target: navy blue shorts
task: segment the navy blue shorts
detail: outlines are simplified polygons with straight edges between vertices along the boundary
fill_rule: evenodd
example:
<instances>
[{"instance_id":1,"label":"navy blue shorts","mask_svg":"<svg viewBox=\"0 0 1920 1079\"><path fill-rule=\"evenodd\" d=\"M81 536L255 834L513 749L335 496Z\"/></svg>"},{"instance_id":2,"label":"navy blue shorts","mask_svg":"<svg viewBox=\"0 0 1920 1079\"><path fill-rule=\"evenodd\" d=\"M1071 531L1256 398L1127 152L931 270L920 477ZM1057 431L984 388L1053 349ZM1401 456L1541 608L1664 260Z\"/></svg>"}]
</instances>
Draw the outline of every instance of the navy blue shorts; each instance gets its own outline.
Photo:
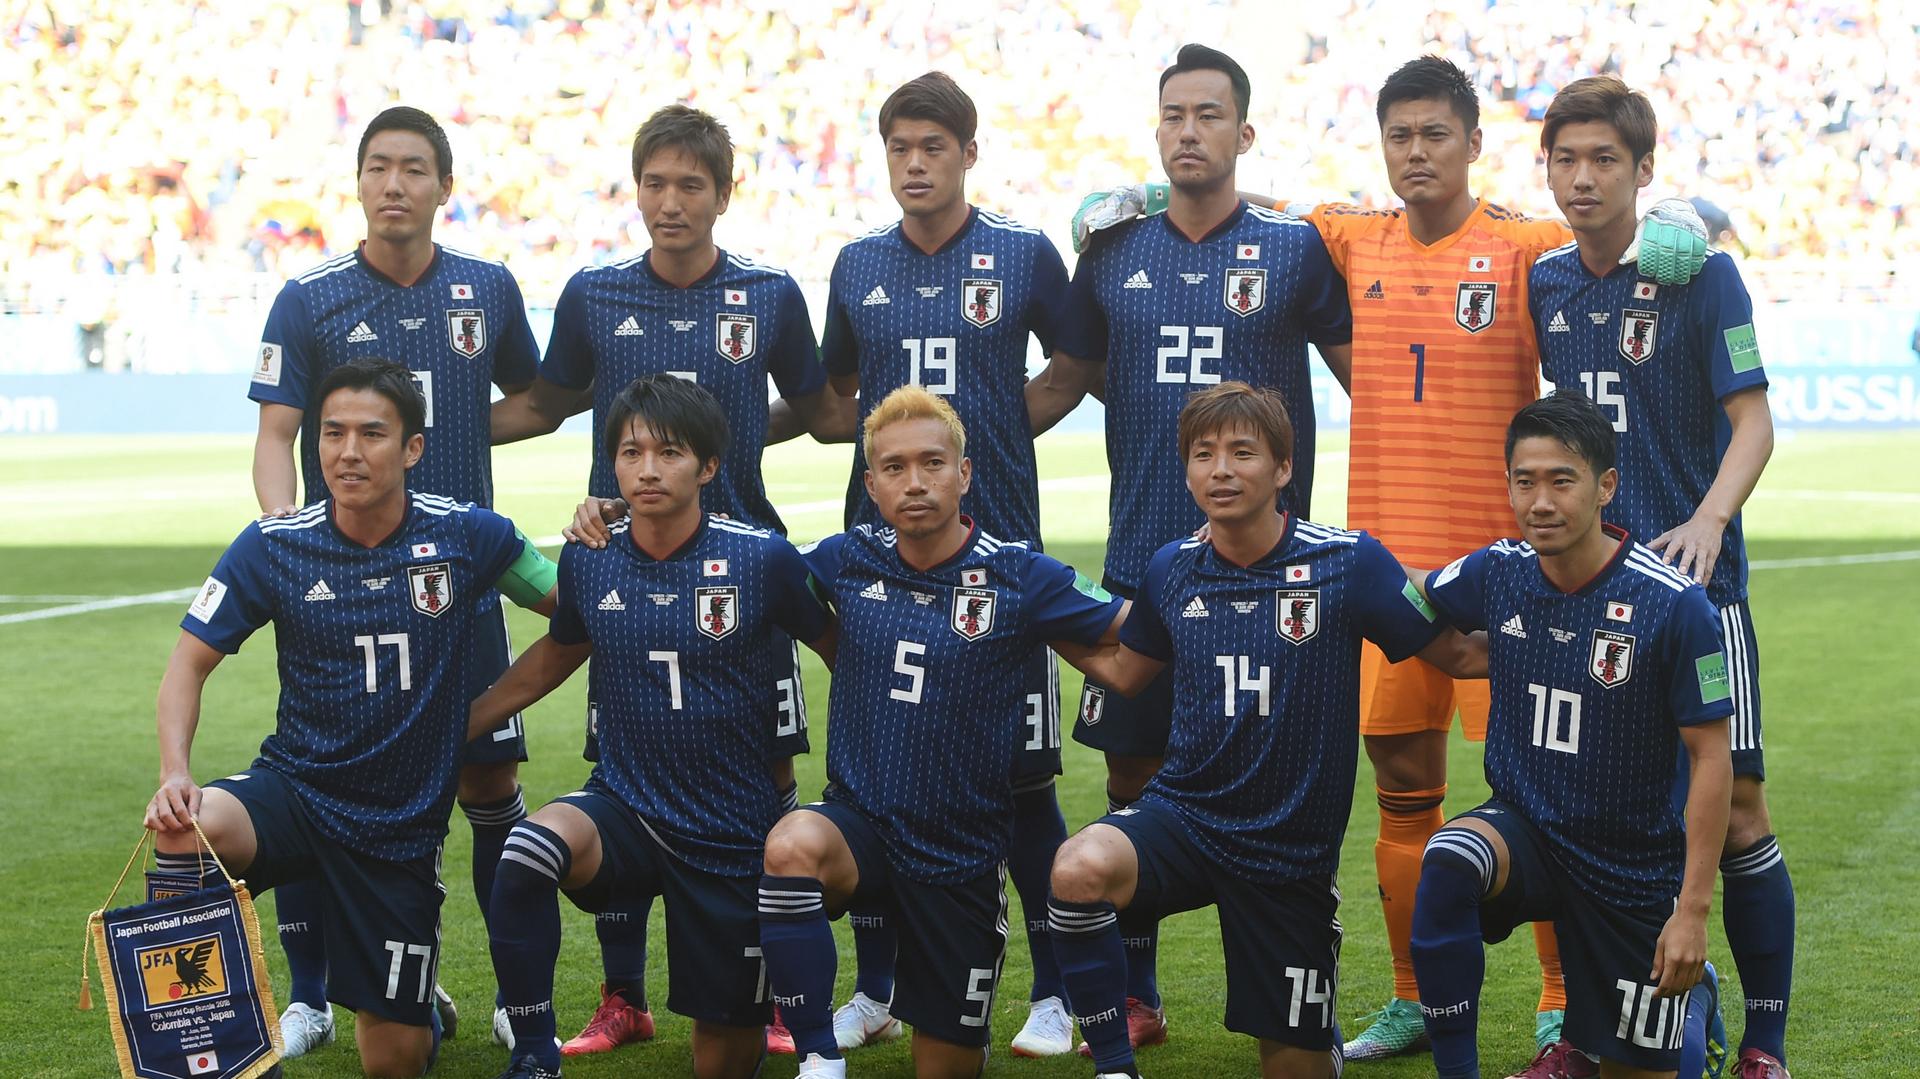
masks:
<instances>
[{"instance_id":1,"label":"navy blue shorts","mask_svg":"<svg viewBox=\"0 0 1920 1079\"><path fill-rule=\"evenodd\" d=\"M1733 773L1737 776L1749 776L1764 781L1765 771L1762 742L1760 675L1759 654L1748 602L1743 600L1719 608L1734 713L1729 723Z\"/></svg>"},{"instance_id":2,"label":"navy blue shorts","mask_svg":"<svg viewBox=\"0 0 1920 1079\"><path fill-rule=\"evenodd\" d=\"M1058 663L1053 651L1043 646L1036 649L1023 666L1023 724L1016 748L1012 775L1016 790L1035 789L1045 785L1061 773L1060 694Z\"/></svg>"},{"instance_id":3,"label":"navy blue shorts","mask_svg":"<svg viewBox=\"0 0 1920 1079\"><path fill-rule=\"evenodd\" d=\"M486 691L510 666L512 658L504 603L496 595L493 609L476 613L471 697L476 698ZM461 764L485 764L528 760L522 715L516 713L505 725L465 744Z\"/></svg>"},{"instance_id":4,"label":"navy blue shorts","mask_svg":"<svg viewBox=\"0 0 1920 1079\"><path fill-rule=\"evenodd\" d=\"M1128 908L1160 918L1210 905L1217 907L1226 970L1226 1027L1232 1031L1306 1050L1327 1050L1339 1043L1336 991L1342 928L1336 916L1340 895L1330 877L1259 884L1238 875L1200 847L1172 807L1155 795L1095 821L1121 830L1133 844L1139 866L1138 885Z\"/></svg>"},{"instance_id":5,"label":"navy blue shorts","mask_svg":"<svg viewBox=\"0 0 1920 1079\"><path fill-rule=\"evenodd\" d=\"M760 946L758 915L758 875L729 877L690 866L666 848L641 819L612 792L595 784L554 800L584 811L600 832L602 866L591 882L567 893L576 906L590 913L628 909L636 898L662 897L665 908L670 1010L694 1020L735 1027L761 1027L772 1019L771 997Z\"/></svg>"},{"instance_id":6,"label":"navy blue shorts","mask_svg":"<svg viewBox=\"0 0 1920 1079\"><path fill-rule=\"evenodd\" d=\"M769 734L773 741L773 755L776 760L810 753L807 715L798 643L776 628L773 632L773 647L791 653L791 666L780 667L784 672L776 681L768 698ZM597 700L595 668L590 659L588 675L588 700L586 709L584 759L591 762L599 762L597 734L599 718Z\"/></svg>"},{"instance_id":7,"label":"navy blue shorts","mask_svg":"<svg viewBox=\"0 0 1920 1079\"><path fill-rule=\"evenodd\" d=\"M1542 834L1511 805L1490 801L1465 814L1492 825L1505 841L1509 854L1508 880L1501 894L1481 904L1482 936L1491 944L1505 939L1518 925L1552 920L1558 937L1567 998L1565 1037L1585 1051L1641 1069L1670 1072L1678 1068L1687 997L1657 999L1647 978L1661 931L1674 909L1672 901L1642 907L1611 903L1572 879L1560 866Z\"/></svg>"},{"instance_id":8,"label":"navy blue shorts","mask_svg":"<svg viewBox=\"0 0 1920 1079\"><path fill-rule=\"evenodd\" d=\"M1073 735L1076 741L1091 748L1113 755L1159 758L1165 757L1173 708L1173 667L1169 663L1156 678L1136 696L1128 697L1091 678L1086 680L1080 698L1078 716ZM1109 578L1103 579L1102 587L1117 596L1133 600L1133 590L1118 587Z\"/></svg>"},{"instance_id":9,"label":"navy blue shorts","mask_svg":"<svg viewBox=\"0 0 1920 1079\"><path fill-rule=\"evenodd\" d=\"M848 907L890 913L897 932L896 981L891 1013L923 1034L957 1045L982 1048L990 1044L990 1017L1007 941L1007 905L1002 866L960 883L938 885L921 882L895 872L878 829L859 811L843 803L821 802L800 807L824 816L836 826L853 855L860 880Z\"/></svg>"},{"instance_id":10,"label":"navy blue shorts","mask_svg":"<svg viewBox=\"0 0 1920 1079\"><path fill-rule=\"evenodd\" d=\"M238 798L250 818L258 844L252 864L235 868L256 895L288 882L315 881L324 888L325 902L319 905L320 926L326 943L328 999L349 1009L416 1026L429 1026L440 941L440 909L446 892L439 878L438 853L405 862L386 861L352 850L317 829L295 789L279 774L257 765L254 769L205 784Z\"/></svg>"}]
</instances>

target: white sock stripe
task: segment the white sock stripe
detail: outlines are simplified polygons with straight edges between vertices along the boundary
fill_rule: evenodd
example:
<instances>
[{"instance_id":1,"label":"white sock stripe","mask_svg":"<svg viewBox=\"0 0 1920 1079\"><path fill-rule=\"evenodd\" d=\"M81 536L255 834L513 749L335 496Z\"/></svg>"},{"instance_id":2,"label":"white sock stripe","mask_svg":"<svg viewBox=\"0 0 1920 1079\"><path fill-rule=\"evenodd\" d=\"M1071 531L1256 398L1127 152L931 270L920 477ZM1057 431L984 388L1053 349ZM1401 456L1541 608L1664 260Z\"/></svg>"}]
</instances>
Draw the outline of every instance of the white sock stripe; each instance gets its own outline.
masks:
<instances>
[{"instance_id":1,"label":"white sock stripe","mask_svg":"<svg viewBox=\"0 0 1920 1079\"><path fill-rule=\"evenodd\" d=\"M503 846L503 856L510 851L518 852L525 859L531 859L541 864L545 873L557 880L564 875L562 867L569 859L563 859L556 855L549 844L528 842L525 834L517 830L509 834Z\"/></svg>"},{"instance_id":2,"label":"white sock stripe","mask_svg":"<svg viewBox=\"0 0 1920 1079\"><path fill-rule=\"evenodd\" d=\"M1494 879L1495 855L1491 845L1481 834L1465 829L1451 829L1443 828L1431 837L1427 846L1428 851L1445 851L1458 855L1474 867L1481 879L1483 890L1490 887Z\"/></svg>"},{"instance_id":3,"label":"white sock stripe","mask_svg":"<svg viewBox=\"0 0 1920 1079\"><path fill-rule=\"evenodd\" d=\"M515 849L509 848L502 851L500 858L502 862L511 861L521 864L554 881L557 885L559 881L558 873L554 868L535 858L530 857Z\"/></svg>"},{"instance_id":4,"label":"white sock stripe","mask_svg":"<svg viewBox=\"0 0 1920 1079\"><path fill-rule=\"evenodd\" d=\"M480 825L507 825L516 824L527 816L524 798L517 796L513 802L504 806L487 809L482 809L462 803L460 807L470 823Z\"/></svg>"},{"instance_id":5,"label":"white sock stripe","mask_svg":"<svg viewBox=\"0 0 1920 1079\"><path fill-rule=\"evenodd\" d=\"M527 846L550 859L557 869L562 865L571 862L571 853L562 849L546 836L526 826L516 826L508 835L505 845L514 846L517 840L520 845Z\"/></svg>"},{"instance_id":6,"label":"white sock stripe","mask_svg":"<svg viewBox=\"0 0 1920 1079\"><path fill-rule=\"evenodd\" d=\"M1759 875L1784 860L1776 839L1770 839L1758 846L1733 858L1722 860L1720 870L1723 877L1737 877Z\"/></svg>"}]
</instances>

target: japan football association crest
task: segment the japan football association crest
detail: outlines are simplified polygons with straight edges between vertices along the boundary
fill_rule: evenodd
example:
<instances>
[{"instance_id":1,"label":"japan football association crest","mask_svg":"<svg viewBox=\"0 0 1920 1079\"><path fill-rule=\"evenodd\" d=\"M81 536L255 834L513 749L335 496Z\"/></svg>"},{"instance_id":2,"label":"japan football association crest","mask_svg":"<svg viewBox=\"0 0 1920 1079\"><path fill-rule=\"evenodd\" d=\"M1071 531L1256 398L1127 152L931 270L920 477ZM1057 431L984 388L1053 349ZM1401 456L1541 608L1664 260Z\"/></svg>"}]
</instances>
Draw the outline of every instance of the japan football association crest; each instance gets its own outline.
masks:
<instances>
[{"instance_id":1,"label":"japan football association crest","mask_svg":"<svg viewBox=\"0 0 1920 1079\"><path fill-rule=\"evenodd\" d=\"M992 627L997 593L993 589L970 588L955 588L950 621L951 628L965 639L975 640L987 635Z\"/></svg>"},{"instance_id":2,"label":"japan football association crest","mask_svg":"<svg viewBox=\"0 0 1920 1079\"><path fill-rule=\"evenodd\" d=\"M715 640L724 638L738 627L738 586L712 586L697 588L694 609L698 631L704 635Z\"/></svg>"},{"instance_id":3,"label":"japan football association crest","mask_svg":"<svg viewBox=\"0 0 1920 1079\"><path fill-rule=\"evenodd\" d=\"M978 327L985 327L998 321L1002 311L1002 282L998 280L970 278L961 281L961 297L963 318L969 323Z\"/></svg>"},{"instance_id":4,"label":"japan football association crest","mask_svg":"<svg viewBox=\"0 0 1920 1079\"><path fill-rule=\"evenodd\" d=\"M1291 644L1298 645L1312 639L1320 627L1320 591L1316 589L1276 590L1276 622L1279 635Z\"/></svg>"},{"instance_id":5,"label":"japan football association crest","mask_svg":"<svg viewBox=\"0 0 1920 1079\"><path fill-rule=\"evenodd\" d=\"M1589 665L1589 674L1604 687L1613 688L1627 682L1631 675L1635 638L1631 635L1605 630L1594 630Z\"/></svg>"},{"instance_id":6,"label":"japan football association crest","mask_svg":"<svg viewBox=\"0 0 1920 1079\"><path fill-rule=\"evenodd\" d=\"M457 354L470 359L479 355L486 347L486 332L483 309L455 309L446 311L450 346Z\"/></svg>"},{"instance_id":7,"label":"japan football association crest","mask_svg":"<svg viewBox=\"0 0 1920 1079\"><path fill-rule=\"evenodd\" d=\"M1088 726L1098 725L1103 717L1106 691L1090 682L1083 685L1079 719L1081 724Z\"/></svg>"},{"instance_id":8,"label":"japan football association crest","mask_svg":"<svg viewBox=\"0 0 1920 1079\"><path fill-rule=\"evenodd\" d=\"M1224 302L1226 307L1235 314L1243 317L1256 312L1264 306L1267 277L1267 270L1263 268L1242 268L1227 269L1224 278Z\"/></svg>"},{"instance_id":9,"label":"japan football association crest","mask_svg":"<svg viewBox=\"0 0 1920 1079\"><path fill-rule=\"evenodd\" d=\"M445 561L421 565L409 566L407 570L411 602L414 609L420 613L437 618L451 606L453 601L451 582L450 563Z\"/></svg>"},{"instance_id":10,"label":"japan football association crest","mask_svg":"<svg viewBox=\"0 0 1920 1079\"><path fill-rule=\"evenodd\" d=\"M1497 284L1489 282L1460 282L1457 287L1455 317L1458 325L1471 334L1476 334L1493 325L1496 317Z\"/></svg>"},{"instance_id":11,"label":"japan football association crest","mask_svg":"<svg viewBox=\"0 0 1920 1079\"><path fill-rule=\"evenodd\" d=\"M1656 310L1623 309L1620 327L1619 350L1621 355L1635 365L1640 365L1651 357L1656 343L1659 314Z\"/></svg>"},{"instance_id":12,"label":"japan football association crest","mask_svg":"<svg viewBox=\"0 0 1920 1079\"><path fill-rule=\"evenodd\" d=\"M716 315L716 346L719 353L733 363L740 363L756 354L756 317L752 315L732 314L723 312Z\"/></svg>"}]
</instances>

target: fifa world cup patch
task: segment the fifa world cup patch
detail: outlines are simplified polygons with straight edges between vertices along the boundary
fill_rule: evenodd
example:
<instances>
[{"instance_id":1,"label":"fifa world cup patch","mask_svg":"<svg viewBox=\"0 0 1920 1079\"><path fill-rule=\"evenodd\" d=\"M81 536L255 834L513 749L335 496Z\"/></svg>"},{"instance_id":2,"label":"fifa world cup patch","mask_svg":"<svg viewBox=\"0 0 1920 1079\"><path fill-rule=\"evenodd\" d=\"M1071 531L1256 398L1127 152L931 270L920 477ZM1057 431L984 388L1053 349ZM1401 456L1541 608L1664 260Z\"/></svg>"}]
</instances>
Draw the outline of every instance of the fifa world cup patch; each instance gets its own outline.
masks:
<instances>
[{"instance_id":1,"label":"fifa world cup patch","mask_svg":"<svg viewBox=\"0 0 1920 1079\"><path fill-rule=\"evenodd\" d=\"M1263 308L1266 296L1267 272L1265 268L1236 267L1225 270L1223 301L1228 310L1241 317L1253 314Z\"/></svg>"},{"instance_id":2,"label":"fifa world cup patch","mask_svg":"<svg viewBox=\"0 0 1920 1079\"><path fill-rule=\"evenodd\" d=\"M259 347L258 360L252 372L251 381L256 384L278 386L280 382L283 360L283 347L278 343L262 342Z\"/></svg>"},{"instance_id":3,"label":"fifa world cup patch","mask_svg":"<svg viewBox=\"0 0 1920 1079\"><path fill-rule=\"evenodd\" d=\"M738 585L700 587L695 590L696 600L694 607L697 628L703 635L716 640L723 638L737 629L739 620Z\"/></svg>"},{"instance_id":4,"label":"fifa world cup patch","mask_svg":"<svg viewBox=\"0 0 1920 1079\"><path fill-rule=\"evenodd\" d=\"M1281 638L1294 645L1303 644L1316 636L1320 625L1320 591L1316 589L1276 590L1276 628Z\"/></svg>"},{"instance_id":5,"label":"fifa world cup patch","mask_svg":"<svg viewBox=\"0 0 1920 1079\"><path fill-rule=\"evenodd\" d=\"M1695 657L1696 676L1702 704L1711 704L1729 699L1731 695L1730 683L1725 653L1718 651L1705 656Z\"/></svg>"},{"instance_id":6,"label":"fifa world cup patch","mask_svg":"<svg viewBox=\"0 0 1920 1079\"><path fill-rule=\"evenodd\" d=\"M723 313L716 314L716 346L718 353L731 362L738 364L752 357L757 350L757 324L755 315Z\"/></svg>"},{"instance_id":7,"label":"fifa world cup patch","mask_svg":"<svg viewBox=\"0 0 1920 1079\"><path fill-rule=\"evenodd\" d=\"M1630 635L1607 630L1594 630L1592 638L1588 673L1602 686L1610 689L1626 683L1631 677L1635 638Z\"/></svg>"},{"instance_id":8,"label":"fifa world cup patch","mask_svg":"<svg viewBox=\"0 0 1920 1079\"><path fill-rule=\"evenodd\" d=\"M1457 286L1455 316L1457 325L1471 334L1476 334L1492 326L1496 320L1498 284L1490 282L1459 282Z\"/></svg>"},{"instance_id":9,"label":"fifa world cup patch","mask_svg":"<svg viewBox=\"0 0 1920 1079\"><path fill-rule=\"evenodd\" d=\"M977 327L984 327L999 321L1002 311L1002 281L980 278L966 278L961 281L961 294L962 316L967 322Z\"/></svg>"},{"instance_id":10,"label":"fifa world cup patch","mask_svg":"<svg viewBox=\"0 0 1920 1079\"><path fill-rule=\"evenodd\" d=\"M967 640L976 640L991 632L997 596L995 590L962 587L954 589L950 625L954 631Z\"/></svg>"},{"instance_id":11,"label":"fifa world cup patch","mask_svg":"<svg viewBox=\"0 0 1920 1079\"><path fill-rule=\"evenodd\" d=\"M446 311L450 346L455 353L470 359L479 355L486 348L487 336L484 318L485 312L481 309L455 309Z\"/></svg>"}]
</instances>

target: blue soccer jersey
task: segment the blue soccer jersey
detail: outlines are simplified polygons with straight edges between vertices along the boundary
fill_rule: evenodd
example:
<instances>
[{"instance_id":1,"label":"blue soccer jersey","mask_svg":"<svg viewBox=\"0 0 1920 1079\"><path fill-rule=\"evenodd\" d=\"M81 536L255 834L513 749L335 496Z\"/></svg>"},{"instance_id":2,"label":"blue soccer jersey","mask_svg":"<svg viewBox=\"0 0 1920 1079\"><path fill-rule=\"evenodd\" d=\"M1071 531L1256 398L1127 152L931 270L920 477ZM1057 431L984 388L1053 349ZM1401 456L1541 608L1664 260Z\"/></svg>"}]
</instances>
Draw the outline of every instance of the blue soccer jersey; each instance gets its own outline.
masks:
<instances>
[{"instance_id":1,"label":"blue soccer jersey","mask_svg":"<svg viewBox=\"0 0 1920 1079\"><path fill-rule=\"evenodd\" d=\"M1541 257L1530 272L1530 304L1545 377L1558 386L1581 389L1609 415L1617 432L1620 486L1604 518L1647 540L1689 521L1714 481L1732 432L1721 400L1738 391L1768 385L1754 332L1752 303L1731 257L1712 252L1700 274L1683 286L1663 285L1643 279L1630 265L1596 278L1571 243ZM1736 514L1728 524L1707 593L1717 607L1747 598L1747 561L1740 518Z\"/></svg>"},{"instance_id":2,"label":"blue soccer jersey","mask_svg":"<svg viewBox=\"0 0 1920 1079\"><path fill-rule=\"evenodd\" d=\"M1360 641L1372 640L1395 662L1424 648L1441 630L1396 560L1371 536L1289 518L1281 540L1267 556L1244 568L1223 558L1207 543L1189 539L1164 546L1149 563L1141 591L1122 630L1121 642L1140 654L1172 664L1174 705L1165 762L1144 793L1171 805L1203 848L1239 876L1261 883L1334 875L1349 814L1357 759Z\"/></svg>"},{"instance_id":3,"label":"blue soccer jersey","mask_svg":"<svg viewBox=\"0 0 1920 1079\"><path fill-rule=\"evenodd\" d=\"M253 522L229 546L180 625L217 651L234 654L251 633L272 621L275 629L280 690L275 727L254 763L290 779L320 832L350 848L384 860L403 861L435 852L445 833L467 730L477 616L482 601L524 548L510 521L487 510L429 494L411 493L405 523L377 547L366 548L344 537L332 523L330 502L315 503L292 516Z\"/></svg>"},{"instance_id":4,"label":"blue soccer jersey","mask_svg":"<svg viewBox=\"0 0 1920 1079\"><path fill-rule=\"evenodd\" d=\"M760 470L768 418L768 375L784 398L803 397L825 385L803 295L789 274L722 251L711 271L687 288L675 287L654 273L647 255L575 273L556 304L552 337L539 373L552 384L577 391L592 386L595 447L588 493L602 498L620 495L609 457L598 449L598 439L615 396L638 377L666 373L693 380L714 395L728 415L731 440L716 477L702 493L703 508L754 525L785 531L766 494Z\"/></svg>"},{"instance_id":5,"label":"blue soccer jersey","mask_svg":"<svg viewBox=\"0 0 1920 1079\"><path fill-rule=\"evenodd\" d=\"M1290 215L1244 205L1200 241L1189 240L1165 213L1104 231L1076 268L1056 348L1080 360L1105 362L1106 441L1111 483L1106 575L1126 590L1137 588L1149 558L1164 544L1193 533L1205 520L1185 486L1185 471L1176 446L1178 416L1192 391L1229 379L1277 389L1286 400L1295 429L1292 481L1283 492L1283 508L1303 517L1310 512L1315 433L1307 351L1309 341L1322 348L1349 343L1353 332L1346 289L1315 227Z\"/></svg>"},{"instance_id":6,"label":"blue soccer jersey","mask_svg":"<svg viewBox=\"0 0 1920 1079\"><path fill-rule=\"evenodd\" d=\"M1580 590L1564 593L1545 576L1530 545L1504 540L1463 557L1428 577L1428 593L1438 613L1464 631L1489 631L1491 700L1484 769L1494 799L1515 806L1546 836L1562 869L1593 894L1630 906L1666 902L1678 894L1684 870L1684 814L1673 798L1674 779L1684 753L1678 728L1727 718L1733 710L1718 618L1704 591L1610 525L1622 542L1609 564Z\"/></svg>"},{"instance_id":7,"label":"blue soccer jersey","mask_svg":"<svg viewBox=\"0 0 1920 1079\"><path fill-rule=\"evenodd\" d=\"M407 478L411 487L491 507L490 385L519 389L534 380L540 358L517 283L503 264L436 245L434 260L418 281L403 287L370 266L358 250L331 260L285 284L272 306L253 369L249 398L304 410L300 459L307 503L329 498L318 459L318 403L308 398L330 369L363 356L390 359L409 367L426 403L426 450Z\"/></svg>"},{"instance_id":8,"label":"blue soccer jersey","mask_svg":"<svg viewBox=\"0 0 1920 1079\"><path fill-rule=\"evenodd\" d=\"M1116 616L1122 603L1064 565L1019 543L1002 543L976 528L955 555L927 570L912 569L899 557L892 530L863 525L802 548L813 574L839 613L841 622L830 699L827 799L858 808L883 834L896 871L924 883L945 884L972 879L1004 860L1011 833L1013 800L1010 776L1016 744L1026 739L1025 680L1012 676L1038 644L1057 639L1093 645Z\"/></svg>"},{"instance_id":9,"label":"blue soccer jersey","mask_svg":"<svg viewBox=\"0 0 1920 1079\"><path fill-rule=\"evenodd\" d=\"M775 627L797 640L816 641L826 632L829 617L809 587L809 569L785 538L732 521L709 517L684 546L660 560L633 544L626 520L616 523L606 549L568 545L560 560L557 604L549 633L559 644L593 643L597 693L599 759L592 775L619 797L671 851L696 868L730 876L759 875L765 837L780 812L770 772L776 740L797 733L799 711L769 708L765 687L791 672L790 649Z\"/></svg>"},{"instance_id":10,"label":"blue soccer jersey","mask_svg":"<svg viewBox=\"0 0 1920 1079\"><path fill-rule=\"evenodd\" d=\"M902 385L917 384L947 398L966 426L974 481L960 508L989 534L1038 542L1039 506L1033 439L1024 397L1029 333L1050 353L1067 288L1067 275L1058 252L1042 233L975 208L960 231L935 253L924 253L894 223L850 244L839 253L832 275L822 353L829 374L859 376L861 420L888 394ZM882 522L863 485L865 459L857 441L846 511L846 525Z\"/></svg>"}]
</instances>

